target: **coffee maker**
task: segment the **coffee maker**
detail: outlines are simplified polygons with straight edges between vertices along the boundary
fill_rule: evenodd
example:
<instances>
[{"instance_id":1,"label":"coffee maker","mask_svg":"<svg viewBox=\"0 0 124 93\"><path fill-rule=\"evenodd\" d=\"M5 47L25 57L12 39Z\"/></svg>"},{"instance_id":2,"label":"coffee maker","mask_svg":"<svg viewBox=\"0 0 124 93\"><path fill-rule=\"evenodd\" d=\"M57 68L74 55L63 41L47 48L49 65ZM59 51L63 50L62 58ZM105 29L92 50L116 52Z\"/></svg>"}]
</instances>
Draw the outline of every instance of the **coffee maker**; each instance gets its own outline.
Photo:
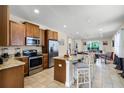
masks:
<instances>
[{"instance_id":1,"label":"coffee maker","mask_svg":"<svg viewBox=\"0 0 124 93\"><path fill-rule=\"evenodd\" d=\"M0 57L0 64L3 64L3 59L4 58Z\"/></svg>"},{"instance_id":2,"label":"coffee maker","mask_svg":"<svg viewBox=\"0 0 124 93\"><path fill-rule=\"evenodd\" d=\"M2 53L1 57L5 58L9 58L8 49L9 48L3 48L2 51Z\"/></svg>"},{"instance_id":3,"label":"coffee maker","mask_svg":"<svg viewBox=\"0 0 124 93\"><path fill-rule=\"evenodd\" d=\"M15 48L15 57L17 57L21 56L21 52L20 48Z\"/></svg>"}]
</instances>

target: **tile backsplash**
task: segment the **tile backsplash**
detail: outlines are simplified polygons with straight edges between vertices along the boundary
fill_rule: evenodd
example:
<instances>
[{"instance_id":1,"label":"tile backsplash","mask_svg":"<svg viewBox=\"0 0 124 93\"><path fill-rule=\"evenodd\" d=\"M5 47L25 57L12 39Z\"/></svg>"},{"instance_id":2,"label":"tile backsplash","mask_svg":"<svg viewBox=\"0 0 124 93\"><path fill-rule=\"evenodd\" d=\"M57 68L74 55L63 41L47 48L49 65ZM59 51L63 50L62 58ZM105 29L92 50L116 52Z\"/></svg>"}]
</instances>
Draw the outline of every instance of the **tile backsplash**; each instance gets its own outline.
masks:
<instances>
[{"instance_id":1,"label":"tile backsplash","mask_svg":"<svg viewBox=\"0 0 124 93\"><path fill-rule=\"evenodd\" d=\"M2 53L2 48L8 48L8 54L15 54L15 48L20 48L21 52L21 54L23 50L28 49L35 49L39 52L42 53L42 48L41 47L31 46L13 46L5 47L1 46L3 47L0 46L0 56Z\"/></svg>"}]
</instances>

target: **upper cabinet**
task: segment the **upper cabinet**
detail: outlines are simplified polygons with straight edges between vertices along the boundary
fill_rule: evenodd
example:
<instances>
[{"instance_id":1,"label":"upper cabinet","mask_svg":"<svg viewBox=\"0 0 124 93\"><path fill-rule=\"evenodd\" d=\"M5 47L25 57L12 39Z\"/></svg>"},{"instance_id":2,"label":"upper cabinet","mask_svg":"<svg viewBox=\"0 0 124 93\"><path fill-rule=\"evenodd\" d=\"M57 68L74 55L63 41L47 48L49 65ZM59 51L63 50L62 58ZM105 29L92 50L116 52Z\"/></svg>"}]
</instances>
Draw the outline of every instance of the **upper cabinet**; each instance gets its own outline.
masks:
<instances>
[{"instance_id":1,"label":"upper cabinet","mask_svg":"<svg viewBox=\"0 0 124 93\"><path fill-rule=\"evenodd\" d=\"M31 23L26 22L24 23L25 25L26 33L26 37L36 37L40 38L40 33L39 26Z\"/></svg>"},{"instance_id":2,"label":"upper cabinet","mask_svg":"<svg viewBox=\"0 0 124 93\"><path fill-rule=\"evenodd\" d=\"M40 29L40 33L41 45L44 46L45 46L45 31L42 29Z\"/></svg>"},{"instance_id":3,"label":"upper cabinet","mask_svg":"<svg viewBox=\"0 0 124 93\"><path fill-rule=\"evenodd\" d=\"M58 40L58 32L54 32L53 36L55 40Z\"/></svg>"},{"instance_id":4,"label":"upper cabinet","mask_svg":"<svg viewBox=\"0 0 124 93\"><path fill-rule=\"evenodd\" d=\"M9 44L9 9L7 5L0 5L0 46L8 46Z\"/></svg>"},{"instance_id":5,"label":"upper cabinet","mask_svg":"<svg viewBox=\"0 0 124 93\"><path fill-rule=\"evenodd\" d=\"M9 36L10 40L9 38L10 42L10 45L25 45L25 25L24 24L20 24L12 21L11 20L9 24L10 30L9 29L10 33L10 38Z\"/></svg>"},{"instance_id":6,"label":"upper cabinet","mask_svg":"<svg viewBox=\"0 0 124 93\"><path fill-rule=\"evenodd\" d=\"M52 31L48 31L48 39L54 39L54 32Z\"/></svg>"},{"instance_id":7,"label":"upper cabinet","mask_svg":"<svg viewBox=\"0 0 124 93\"><path fill-rule=\"evenodd\" d=\"M48 39L57 40L58 40L58 32L47 30L48 32L47 31L48 35Z\"/></svg>"}]
</instances>

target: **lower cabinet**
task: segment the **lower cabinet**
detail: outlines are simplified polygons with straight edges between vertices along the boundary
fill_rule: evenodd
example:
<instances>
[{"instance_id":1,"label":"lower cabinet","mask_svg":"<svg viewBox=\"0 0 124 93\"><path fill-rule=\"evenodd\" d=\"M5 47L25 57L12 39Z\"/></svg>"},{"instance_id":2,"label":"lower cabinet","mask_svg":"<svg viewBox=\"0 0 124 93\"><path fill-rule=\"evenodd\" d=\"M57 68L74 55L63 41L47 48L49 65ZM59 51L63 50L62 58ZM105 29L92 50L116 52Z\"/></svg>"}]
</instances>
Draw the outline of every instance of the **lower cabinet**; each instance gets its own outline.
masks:
<instances>
[{"instance_id":1,"label":"lower cabinet","mask_svg":"<svg viewBox=\"0 0 124 93\"><path fill-rule=\"evenodd\" d=\"M24 67L24 71L26 77L27 76L29 72L29 62L28 57L23 57L21 58L16 58L16 59L25 63Z\"/></svg>"},{"instance_id":2,"label":"lower cabinet","mask_svg":"<svg viewBox=\"0 0 124 93\"><path fill-rule=\"evenodd\" d=\"M64 83L65 83L66 79L66 64L65 60L55 59L54 60L54 80Z\"/></svg>"},{"instance_id":3,"label":"lower cabinet","mask_svg":"<svg viewBox=\"0 0 124 93\"><path fill-rule=\"evenodd\" d=\"M24 66L22 65L23 66L19 66L6 69L0 71L0 88L24 88Z\"/></svg>"},{"instance_id":4,"label":"lower cabinet","mask_svg":"<svg viewBox=\"0 0 124 93\"><path fill-rule=\"evenodd\" d=\"M43 69L49 68L48 67L48 54L46 53L47 54L43 54Z\"/></svg>"}]
</instances>

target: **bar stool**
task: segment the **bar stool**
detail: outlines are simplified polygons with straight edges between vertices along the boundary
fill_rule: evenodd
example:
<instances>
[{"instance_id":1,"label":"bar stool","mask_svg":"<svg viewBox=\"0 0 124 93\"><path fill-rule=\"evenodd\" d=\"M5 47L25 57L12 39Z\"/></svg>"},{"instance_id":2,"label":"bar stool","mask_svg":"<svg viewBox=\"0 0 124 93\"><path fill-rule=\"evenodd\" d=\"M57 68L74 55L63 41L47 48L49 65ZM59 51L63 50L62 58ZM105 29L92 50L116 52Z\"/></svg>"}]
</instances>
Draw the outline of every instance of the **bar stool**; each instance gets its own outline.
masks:
<instances>
[{"instance_id":1,"label":"bar stool","mask_svg":"<svg viewBox=\"0 0 124 93\"><path fill-rule=\"evenodd\" d=\"M89 56L85 56L84 59L85 62L81 63L80 61L80 63L76 63L75 66L76 69L74 70L74 74L76 70L76 77L74 77L76 80L76 86L78 89L81 85L86 86L88 84L89 89L91 87L91 83L90 72L90 67L89 60Z\"/></svg>"},{"instance_id":2,"label":"bar stool","mask_svg":"<svg viewBox=\"0 0 124 93\"><path fill-rule=\"evenodd\" d=\"M92 80L94 79L95 67L94 61L95 59L95 54L93 54L91 53L89 58L90 66L90 70L91 82L91 86L93 81Z\"/></svg>"}]
</instances>

